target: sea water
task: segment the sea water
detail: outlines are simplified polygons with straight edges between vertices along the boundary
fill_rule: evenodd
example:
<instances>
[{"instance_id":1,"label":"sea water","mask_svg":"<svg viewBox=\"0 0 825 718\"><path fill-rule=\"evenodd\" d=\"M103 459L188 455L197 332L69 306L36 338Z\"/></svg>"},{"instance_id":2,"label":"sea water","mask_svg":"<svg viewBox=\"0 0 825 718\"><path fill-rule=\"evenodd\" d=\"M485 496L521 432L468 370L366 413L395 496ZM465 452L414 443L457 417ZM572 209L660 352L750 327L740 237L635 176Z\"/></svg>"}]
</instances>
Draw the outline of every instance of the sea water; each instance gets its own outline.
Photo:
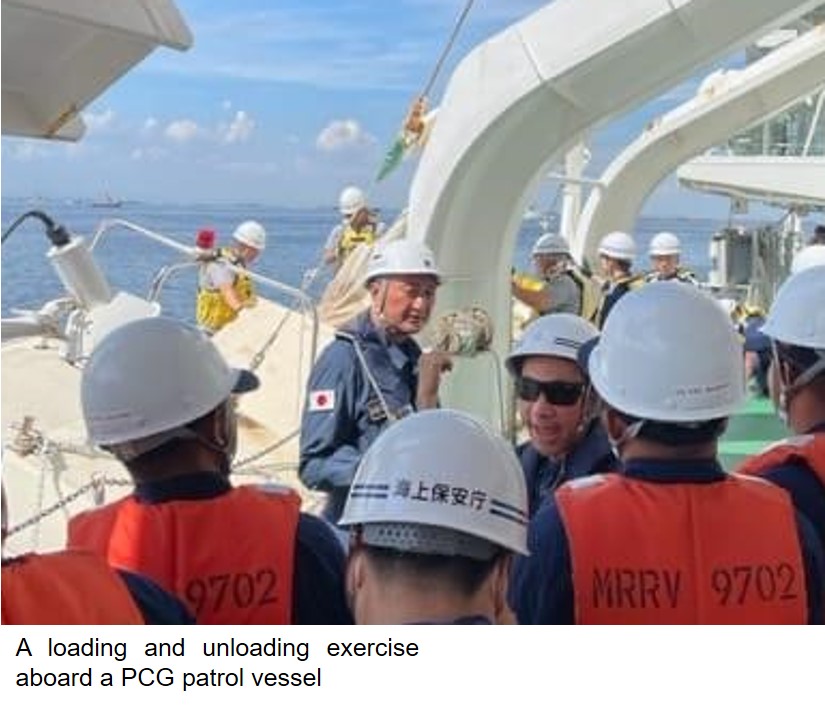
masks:
<instances>
[{"instance_id":1,"label":"sea water","mask_svg":"<svg viewBox=\"0 0 825 718\"><path fill-rule=\"evenodd\" d=\"M92 207L87 201L41 200L36 203L26 199L2 198L2 227L4 232L18 216L31 209L42 209L73 233L91 238L102 221L115 218L129 221L192 246L198 229L209 226L217 231L219 245L229 245L233 228L243 220L253 219L262 223L268 232L268 245L253 269L296 288L305 280L307 271L320 266L323 248L330 230L339 218L333 208L293 209L255 204L166 204L126 202L119 208ZM46 256L49 246L38 220L28 219L10 236L2 250L2 316L9 316L14 309L33 309L65 293ZM161 266L180 261L181 257L172 251L126 230L114 229L94 252L112 287L146 297ZM635 230L640 256L637 266L638 271L647 269L646 249L651 236L660 231L672 231L682 239L683 262L703 279L707 277L709 238L725 223L719 220L666 217L641 217ZM190 271L177 274L166 284L161 297L165 313L193 322L197 273ZM542 231L537 221L528 221L521 226L512 264L523 271L530 268L530 247ZM309 293L317 298L331 275L322 270L310 286ZM398 212L388 209L381 212L382 219L390 224Z\"/></svg>"}]
</instances>

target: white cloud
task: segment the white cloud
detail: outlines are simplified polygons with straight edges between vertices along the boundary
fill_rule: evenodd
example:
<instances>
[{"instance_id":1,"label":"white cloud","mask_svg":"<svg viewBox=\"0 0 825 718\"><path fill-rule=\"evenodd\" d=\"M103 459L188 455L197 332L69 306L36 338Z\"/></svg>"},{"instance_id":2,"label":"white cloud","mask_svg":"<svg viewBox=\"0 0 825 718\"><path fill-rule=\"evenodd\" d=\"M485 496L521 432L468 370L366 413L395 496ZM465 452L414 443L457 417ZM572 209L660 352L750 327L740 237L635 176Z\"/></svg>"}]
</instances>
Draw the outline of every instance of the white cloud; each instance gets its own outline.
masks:
<instances>
[{"instance_id":1,"label":"white cloud","mask_svg":"<svg viewBox=\"0 0 825 718\"><path fill-rule=\"evenodd\" d=\"M165 149L155 146L133 148L130 154L130 158L134 161L154 161L162 158L168 155L168 153Z\"/></svg>"},{"instance_id":2,"label":"white cloud","mask_svg":"<svg viewBox=\"0 0 825 718\"><path fill-rule=\"evenodd\" d=\"M185 143L203 134L203 131L195 121L188 119L174 120L165 128L164 135L170 140L181 143Z\"/></svg>"},{"instance_id":3,"label":"white cloud","mask_svg":"<svg viewBox=\"0 0 825 718\"><path fill-rule=\"evenodd\" d=\"M232 104L231 100L225 99L221 104L222 109L227 111L231 109L232 108Z\"/></svg>"},{"instance_id":4,"label":"white cloud","mask_svg":"<svg viewBox=\"0 0 825 718\"><path fill-rule=\"evenodd\" d=\"M101 113L93 113L91 112L83 113L82 117L87 127L90 132L104 131L111 128L116 117L116 113L110 108Z\"/></svg>"},{"instance_id":5,"label":"white cloud","mask_svg":"<svg viewBox=\"0 0 825 718\"><path fill-rule=\"evenodd\" d=\"M244 110L238 110L230 123L221 134L222 141L228 144L243 142L249 139L255 127L255 122Z\"/></svg>"},{"instance_id":6,"label":"white cloud","mask_svg":"<svg viewBox=\"0 0 825 718\"><path fill-rule=\"evenodd\" d=\"M49 146L43 142L29 139L23 139L21 140L11 140L9 144L15 159L22 161L27 161L47 157L51 155Z\"/></svg>"},{"instance_id":7,"label":"white cloud","mask_svg":"<svg viewBox=\"0 0 825 718\"><path fill-rule=\"evenodd\" d=\"M369 145L374 143L375 139L361 128L360 124L352 119L332 120L319 134L316 139L316 148L326 152L332 152L348 148Z\"/></svg>"},{"instance_id":8,"label":"white cloud","mask_svg":"<svg viewBox=\"0 0 825 718\"><path fill-rule=\"evenodd\" d=\"M159 125L157 118L151 116L147 117L143 124L142 129L143 134L149 134L153 132Z\"/></svg>"}]
</instances>

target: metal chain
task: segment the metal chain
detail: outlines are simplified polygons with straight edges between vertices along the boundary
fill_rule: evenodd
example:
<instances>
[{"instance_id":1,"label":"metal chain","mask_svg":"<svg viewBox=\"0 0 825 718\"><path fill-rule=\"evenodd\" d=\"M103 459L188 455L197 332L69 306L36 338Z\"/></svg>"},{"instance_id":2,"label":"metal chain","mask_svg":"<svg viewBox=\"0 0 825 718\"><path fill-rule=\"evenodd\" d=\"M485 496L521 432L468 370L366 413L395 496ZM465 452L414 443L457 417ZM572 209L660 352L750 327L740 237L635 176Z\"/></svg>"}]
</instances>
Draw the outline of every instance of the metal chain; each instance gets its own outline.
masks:
<instances>
[{"instance_id":1,"label":"metal chain","mask_svg":"<svg viewBox=\"0 0 825 718\"><path fill-rule=\"evenodd\" d=\"M103 476L93 476L89 483L82 486L70 493L65 495L59 500L48 508L42 509L31 517L16 525L10 528L7 535L11 536L39 523L43 519L64 508L76 500L83 495L91 491L99 491L106 486L130 486L132 482L126 479L114 479Z\"/></svg>"},{"instance_id":2,"label":"metal chain","mask_svg":"<svg viewBox=\"0 0 825 718\"><path fill-rule=\"evenodd\" d=\"M296 429L283 438L276 441L263 448L263 449L234 463L232 466L233 471L249 464L263 457L294 438L299 435L301 429Z\"/></svg>"}]
</instances>

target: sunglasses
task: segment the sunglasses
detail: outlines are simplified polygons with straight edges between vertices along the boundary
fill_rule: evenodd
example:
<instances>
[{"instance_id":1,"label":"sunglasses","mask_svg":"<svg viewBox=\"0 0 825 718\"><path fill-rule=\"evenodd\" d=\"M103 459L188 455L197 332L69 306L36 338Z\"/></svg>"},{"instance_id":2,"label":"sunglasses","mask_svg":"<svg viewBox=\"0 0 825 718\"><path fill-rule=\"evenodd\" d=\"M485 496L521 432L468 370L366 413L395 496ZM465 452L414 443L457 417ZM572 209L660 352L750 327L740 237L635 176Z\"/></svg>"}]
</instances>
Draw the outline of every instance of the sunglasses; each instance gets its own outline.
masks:
<instances>
[{"instance_id":1,"label":"sunglasses","mask_svg":"<svg viewBox=\"0 0 825 718\"><path fill-rule=\"evenodd\" d=\"M572 406L580 399L585 389L586 384L561 381L553 381L543 382L527 377L519 377L516 382L516 390L519 398L528 402L536 402L541 394L549 404L561 406Z\"/></svg>"}]
</instances>

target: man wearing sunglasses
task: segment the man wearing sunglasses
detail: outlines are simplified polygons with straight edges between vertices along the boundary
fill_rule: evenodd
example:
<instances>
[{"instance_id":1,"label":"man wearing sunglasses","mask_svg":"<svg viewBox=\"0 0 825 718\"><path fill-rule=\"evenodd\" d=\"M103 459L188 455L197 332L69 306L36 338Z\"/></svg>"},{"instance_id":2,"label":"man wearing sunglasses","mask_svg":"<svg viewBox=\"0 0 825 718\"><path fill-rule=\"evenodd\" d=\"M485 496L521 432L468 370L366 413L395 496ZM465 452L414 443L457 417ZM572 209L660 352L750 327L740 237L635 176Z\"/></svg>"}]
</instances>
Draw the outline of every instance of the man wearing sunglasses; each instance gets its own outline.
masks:
<instances>
[{"instance_id":1,"label":"man wearing sunglasses","mask_svg":"<svg viewBox=\"0 0 825 718\"><path fill-rule=\"evenodd\" d=\"M617 463L606 436L596 417L587 379L577 363L577 354L581 346L599 334L589 322L573 314L553 314L539 318L530 324L518 344L506 360L506 365L514 380L519 414L530 439L517 449L527 483L529 510L531 517L545 496L570 479L599 472L613 470Z\"/></svg>"},{"instance_id":2,"label":"man wearing sunglasses","mask_svg":"<svg viewBox=\"0 0 825 718\"><path fill-rule=\"evenodd\" d=\"M765 481L727 474L717 460L717 440L745 398L741 345L730 322L711 298L683 282L656 282L628 294L614 310L596 346L588 353L587 365L592 384L604 403L602 422L622 461L621 473L586 476L560 487L532 518L528 540L530 557L516 561L510 598L520 623L661 624L762 624L819 623L822 619L823 550L809 521L796 512L787 493Z\"/></svg>"},{"instance_id":3,"label":"man wearing sunglasses","mask_svg":"<svg viewBox=\"0 0 825 718\"><path fill-rule=\"evenodd\" d=\"M798 508L811 520L825 544L825 320L825 266L817 266L792 275L782 287L761 330L770 344L773 357L769 371L769 384L776 407L795 436L772 446L762 454L747 460L737 470L743 473L763 477L787 490Z\"/></svg>"}]
</instances>

